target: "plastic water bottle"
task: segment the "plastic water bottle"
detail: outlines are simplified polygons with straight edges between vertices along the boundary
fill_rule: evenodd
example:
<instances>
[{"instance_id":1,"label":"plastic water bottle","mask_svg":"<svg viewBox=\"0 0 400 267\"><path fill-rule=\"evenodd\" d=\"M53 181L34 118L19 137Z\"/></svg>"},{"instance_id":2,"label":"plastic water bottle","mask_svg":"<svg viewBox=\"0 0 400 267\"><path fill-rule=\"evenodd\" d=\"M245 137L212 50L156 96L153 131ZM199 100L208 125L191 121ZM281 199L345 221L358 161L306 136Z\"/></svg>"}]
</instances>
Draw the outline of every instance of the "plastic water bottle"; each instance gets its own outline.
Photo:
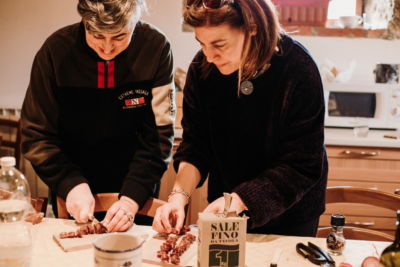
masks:
<instances>
[{"instance_id":1,"label":"plastic water bottle","mask_svg":"<svg viewBox=\"0 0 400 267\"><path fill-rule=\"evenodd\" d=\"M0 267L29 267L31 262L32 240L30 230L30 226L24 220L24 215L32 209L30 202L30 194L29 185L23 174L15 168L15 157L2 157L0 160L0 221Z\"/></svg>"}]
</instances>

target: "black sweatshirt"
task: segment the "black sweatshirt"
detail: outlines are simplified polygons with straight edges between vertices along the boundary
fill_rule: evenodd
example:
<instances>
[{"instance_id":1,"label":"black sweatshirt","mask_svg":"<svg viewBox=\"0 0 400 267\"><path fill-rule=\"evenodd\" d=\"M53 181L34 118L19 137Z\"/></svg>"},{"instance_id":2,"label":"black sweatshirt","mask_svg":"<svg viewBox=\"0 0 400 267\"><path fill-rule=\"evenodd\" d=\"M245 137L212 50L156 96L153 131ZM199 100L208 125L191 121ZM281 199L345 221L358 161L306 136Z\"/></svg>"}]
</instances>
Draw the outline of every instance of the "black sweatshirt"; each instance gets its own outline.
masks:
<instances>
[{"instance_id":1,"label":"black sweatshirt","mask_svg":"<svg viewBox=\"0 0 400 267\"><path fill-rule=\"evenodd\" d=\"M53 192L65 199L69 191L78 184L84 182L88 183L93 193L106 192L118 192L133 199L142 207L146 200L156 193L156 187L167 166L172 145L175 106L173 99L173 67L172 54L169 43L163 34L153 27L143 22L139 22L136 27L129 47L111 61L103 61L86 43L83 23L74 24L61 29L50 36L38 52L33 63L31 76L22 111L22 150L25 156L32 164L37 173Z\"/></svg>"},{"instance_id":2,"label":"black sweatshirt","mask_svg":"<svg viewBox=\"0 0 400 267\"><path fill-rule=\"evenodd\" d=\"M248 207L250 215L250 228L261 228L273 220L280 223L291 222L304 222L316 218L324 211L327 176L327 162L324 145L324 108L323 89L318 69L314 61L303 46L287 36L283 36L279 45L280 51L272 57L270 68L263 74L252 80L254 91L249 95L237 95L238 72L228 75L222 75L214 65L208 78L203 78L200 65L204 58L203 52L199 52L189 67L184 93L182 127L183 125L183 139L174 158L174 167L177 169L181 161L189 162L198 168L202 176L201 185L208 176L208 201L210 202L222 196L222 192L236 192Z\"/></svg>"}]
</instances>

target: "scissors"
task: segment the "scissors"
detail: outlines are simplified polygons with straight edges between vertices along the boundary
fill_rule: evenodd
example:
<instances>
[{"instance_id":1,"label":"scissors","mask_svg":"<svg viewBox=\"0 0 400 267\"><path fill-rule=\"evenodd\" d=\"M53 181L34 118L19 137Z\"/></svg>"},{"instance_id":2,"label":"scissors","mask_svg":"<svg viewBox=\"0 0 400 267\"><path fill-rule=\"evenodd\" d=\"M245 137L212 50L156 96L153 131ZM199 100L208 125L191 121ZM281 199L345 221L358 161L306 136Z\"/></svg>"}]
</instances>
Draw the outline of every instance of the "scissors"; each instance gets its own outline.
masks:
<instances>
[{"instance_id":1,"label":"scissors","mask_svg":"<svg viewBox=\"0 0 400 267\"><path fill-rule=\"evenodd\" d=\"M329 254L321 248L310 242L308 242L308 246L302 243L298 243L296 246L296 251L302 256L310 261L311 263L325 267L335 267L335 262Z\"/></svg>"}]
</instances>

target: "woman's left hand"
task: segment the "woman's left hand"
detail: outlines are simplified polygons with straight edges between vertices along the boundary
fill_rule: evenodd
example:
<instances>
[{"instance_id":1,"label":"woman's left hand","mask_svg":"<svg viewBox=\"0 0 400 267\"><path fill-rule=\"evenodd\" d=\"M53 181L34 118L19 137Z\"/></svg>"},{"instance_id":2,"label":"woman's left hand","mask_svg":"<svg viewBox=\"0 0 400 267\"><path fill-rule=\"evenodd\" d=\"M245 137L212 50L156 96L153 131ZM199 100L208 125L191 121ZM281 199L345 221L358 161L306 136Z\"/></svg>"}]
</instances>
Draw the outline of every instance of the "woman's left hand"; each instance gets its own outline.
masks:
<instances>
[{"instance_id":1,"label":"woman's left hand","mask_svg":"<svg viewBox=\"0 0 400 267\"><path fill-rule=\"evenodd\" d=\"M220 197L208 205L203 212L216 213L223 213L224 209L225 202L224 197ZM231 193L232 198L231 207L230 205L229 211L236 211L237 214L241 213L244 210L248 208L246 206L240 197L235 193Z\"/></svg>"},{"instance_id":2,"label":"woman's left hand","mask_svg":"<svg viewBox=\"0 0 400 267\"><path fill-rule=\"evenodd\" d=\"M125 196L121 196L121 198L111 206L108 210L104 219L101 223L107 228L108 232L121 232L126 230L133 225L134 219L137 212L139 208L138 204L130 198Z\"/></svg>"}]
</instances>

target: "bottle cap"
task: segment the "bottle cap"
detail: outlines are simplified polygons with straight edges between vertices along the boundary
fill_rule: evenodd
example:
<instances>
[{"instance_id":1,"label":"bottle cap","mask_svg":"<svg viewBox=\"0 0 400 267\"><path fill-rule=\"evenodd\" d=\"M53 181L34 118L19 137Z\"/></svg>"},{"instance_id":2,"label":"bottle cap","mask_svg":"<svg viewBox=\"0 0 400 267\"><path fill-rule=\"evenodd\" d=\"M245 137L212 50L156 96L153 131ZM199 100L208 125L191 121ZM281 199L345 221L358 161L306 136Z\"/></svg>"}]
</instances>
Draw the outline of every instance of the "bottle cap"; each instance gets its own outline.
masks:
<instances>
[{"instance_id":1,"label":"bottle cap","mask_svg":"<svg viewBox=\"0 0 400 267\"><path fill-rule=\"evenodd\" d=\"M331 225L334 226L344 226L345 224L345 216L340 214L332 214L331 217Z\"/></svg>"},{"instance_id":2,"label":"bottle cap","mask_svg":"<svg viewBox=\"0 0 400 267\"><path fill-rule=\"evenodd\" d=\"M3 167L14 167L16 165L16 161L14 157L1 157L0 160L0 165Z\"/></svg>"}]
</instances>

